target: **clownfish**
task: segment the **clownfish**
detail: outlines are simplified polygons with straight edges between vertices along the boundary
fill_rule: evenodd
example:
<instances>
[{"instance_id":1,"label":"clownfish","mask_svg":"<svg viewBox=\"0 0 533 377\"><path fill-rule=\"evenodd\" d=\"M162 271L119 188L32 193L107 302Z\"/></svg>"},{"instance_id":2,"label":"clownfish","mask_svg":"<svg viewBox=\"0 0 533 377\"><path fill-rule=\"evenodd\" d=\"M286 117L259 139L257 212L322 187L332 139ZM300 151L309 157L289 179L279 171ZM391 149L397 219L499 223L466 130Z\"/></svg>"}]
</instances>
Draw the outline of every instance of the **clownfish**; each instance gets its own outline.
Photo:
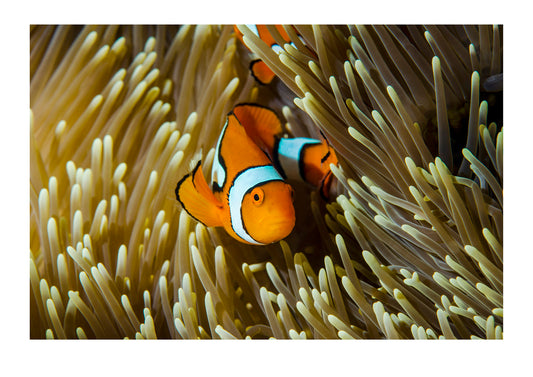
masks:
<instances>
[{"instance_id":1,"label":"clownfish","mask_svg":"<svg viewBox=\"0 0 533 377\"><path fill-rule=\"evenodd\" d=\"M276 168L284 178L303 181L318 189L322 197L327 200L329 196L329 191L334 177L330 168L330 164L338 165L337 156L323 135L323 141L311 138L300 137L290 138L283 137L283 131L281 122L277 116L271 109L255 104L240 104L235 107L233 111L238 120L244 125L245 130L248 135L260 149L267 153Z\"/></svg>"},{"instance_id":2,"label":"clownfish","mask_svg":"<svg viewBox=\"0 0 533 377\"><path fill-rule=\"evenodd\" d=\"M275 77L275 73L260 59L255 59L250 62L250 70L253 77L261 84L270 84ZM249 29L277 53L279 53L283 50L275 40L265 25L246 25ZM281 25L275 25L276 29L286 43L291 43L291 39L285 30ZM243 35L235 25L234 30L239 40L244 44Z\"/></svg>"},{"instance_id":3,"label":"clownfish","mask_svg":"<svg viewBox=\"0 0 533 377\"><path fill-rule=\"evenodd\" d=\"M175 190L176 197L186 211L194 218L209 227L222 227L233 237L242 242L255 245L271 244L287 237L293 230L295 223L295 212L293 204L293 189L282 177L265 154L247 135L242 123L233 112L230 112L217 142L212 171L212 190L209 186L202 172L200 161L192 171L179 181Z\"/></svg>"}]
</instances>

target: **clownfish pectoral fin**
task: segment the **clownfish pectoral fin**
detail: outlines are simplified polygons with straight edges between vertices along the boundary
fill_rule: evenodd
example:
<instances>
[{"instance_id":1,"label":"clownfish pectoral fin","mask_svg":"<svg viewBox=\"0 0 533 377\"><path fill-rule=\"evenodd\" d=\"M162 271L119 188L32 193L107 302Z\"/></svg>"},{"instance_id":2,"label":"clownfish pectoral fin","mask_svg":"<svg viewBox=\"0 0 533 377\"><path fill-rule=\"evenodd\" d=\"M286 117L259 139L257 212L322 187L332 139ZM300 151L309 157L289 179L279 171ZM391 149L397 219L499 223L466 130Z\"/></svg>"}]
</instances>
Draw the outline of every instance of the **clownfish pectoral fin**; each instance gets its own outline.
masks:
<instances>
[{"instance_id":1,"label":"clownfish pectoral fin","mask_svg":"<svg viewBox=\"0 0 533 377\"><path fill-rule=\"evenodd\" d=\"M194 218L207 226L212 227L223 226L221 213L223 210L222 204L216 199L208 185L201 169L201 162L198 162L193 171L185 176L179 181L175 190L176 198L187 212Z\"/></svg>"},{"instance_id":2,"label":"clownfish pectoral fin","mask_svg":"<svg viewBox=\"0 0 533 377\"><path fill-rule=\"evenodd\" d=\"M235 106L233 112L243 127L248 137L262 150L268 153L272 157L276 140L282 137L283 130L281 122L275 112L268 108L255 104L242 103Z\"/></svg>"},{"instance_id":3,"label":"clownfish pectoral fin","mask_svg":"<svg viewBox=\"0 0 533 377\"><path fill-rule=\"evenodd\" d=\"M267 85L271 83L275 76L275 74L262 60L259 59L251 61L250 66L250 70L254 78L261 84Z\"/></svg>"}]
</instances>

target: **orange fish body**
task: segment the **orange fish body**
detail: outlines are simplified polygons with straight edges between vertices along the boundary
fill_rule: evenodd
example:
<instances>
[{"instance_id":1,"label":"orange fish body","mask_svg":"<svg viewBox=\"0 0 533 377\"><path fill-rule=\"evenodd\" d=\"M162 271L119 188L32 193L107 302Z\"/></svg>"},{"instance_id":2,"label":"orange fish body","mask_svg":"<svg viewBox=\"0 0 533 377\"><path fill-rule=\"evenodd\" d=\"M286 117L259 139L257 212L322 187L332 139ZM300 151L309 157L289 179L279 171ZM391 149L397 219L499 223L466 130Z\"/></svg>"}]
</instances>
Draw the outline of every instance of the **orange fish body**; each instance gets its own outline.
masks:
<instances>
[{"instance_id":1,"label":"orange fish body","mask_svg":"<svg viewBox=\"0 0 533 377\"><path fill-rule=\"evenodd\" d=\"M291 186L286 183L265 154L247 135L242 125L234 114L230 113L217 143L212 173L212 189L208 186L199 162L191 173L182 178L175 189L177 199L190 215L207 226L221 226L234 238L245 243L258 245L276 242L290 235L295 223L295 216Z\"/></svg>"},{"instance_id":2,"label":"orange fish body","mask_svg":"<svg viewBox=\"0 0 533 377\"><path fill-rule=\"evenodd\" d=\"M325 138L321 141L316 139L299 137L293 138L284 138L281 122L275 113L270 109L253 104L241 104L234 107L234 113L244 126L248 135L264 152L268 154L274 165L283 177L295 180L301 180L317 188L325 199L329 198L329 192L333 178L330 168L331 163L337 165L338 161L335 153Z\"/></svg>"},{"instance_id":3,"label":"orange fish body","mask_svg":"<svg viewBox=\"0 0 533 377\"><path fill-rule=\"evenodd\" d=\"M261 59L251 60L250 66L250 70L254 78L261 84L270 84L276 75ZM275 51L279 53L282 49L269 31L266 25L246 25L249 29ZM286 43L290 43L291 39L285 30L281 25L275 25L275 28ZM240 41L244 44L243 35L235 25L234 30Z\"/></svg>"}]
</instances>

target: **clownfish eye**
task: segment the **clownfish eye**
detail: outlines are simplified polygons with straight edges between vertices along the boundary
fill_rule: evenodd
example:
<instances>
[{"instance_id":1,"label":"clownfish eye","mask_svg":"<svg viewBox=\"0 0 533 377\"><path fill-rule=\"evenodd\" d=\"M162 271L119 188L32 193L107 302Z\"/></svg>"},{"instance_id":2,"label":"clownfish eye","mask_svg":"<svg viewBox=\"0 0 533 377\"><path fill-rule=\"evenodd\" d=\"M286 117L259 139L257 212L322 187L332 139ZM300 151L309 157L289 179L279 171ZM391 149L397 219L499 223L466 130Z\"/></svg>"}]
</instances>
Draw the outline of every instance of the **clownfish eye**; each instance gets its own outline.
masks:
<instances>
[{"instance_id":1,"label":"clownfish eye","mask_svg":"<svg viewBox=\"0 0 533 377\"><path fill-rule=\"evenodd\" d=\"M261 205L264 199L264 191L259 187L257 187L253 189L251 193L252 199L254 204L258 206Z\"/></svg>"}]
</instances>

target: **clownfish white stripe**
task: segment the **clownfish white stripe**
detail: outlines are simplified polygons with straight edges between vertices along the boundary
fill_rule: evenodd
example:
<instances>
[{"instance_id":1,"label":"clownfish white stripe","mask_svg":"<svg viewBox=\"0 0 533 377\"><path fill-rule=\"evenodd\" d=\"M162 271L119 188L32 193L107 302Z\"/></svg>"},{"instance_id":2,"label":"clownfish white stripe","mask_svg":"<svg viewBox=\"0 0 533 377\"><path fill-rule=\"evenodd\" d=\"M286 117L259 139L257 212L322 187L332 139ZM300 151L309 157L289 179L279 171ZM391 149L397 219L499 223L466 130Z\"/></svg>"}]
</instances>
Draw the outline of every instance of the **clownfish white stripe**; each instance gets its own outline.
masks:
<instances>
[{"instance_id":1,"label":"clownfish white stripe","mask_svg":"<svg viewBox=\"0 0 533 377\"><path fill-rule=\"evenodd\" d=\"M220 190L224 186L226 179L226 170L224 167L224 163L220 154L221 142L222 141L228 125L228 119L226 119L226 122L221 132L221 135L218 140L215 151L215 155L213 160L212 173L211 177L212 187L216 190Z\"/></svg>"},{"instance_id":2,"label":"clownfish white stripe","mask_svg":"<svg viewBox=\"0 0 533 377\"><path fill-rule=\"evenodd\" d=\"M276 161L286 177L294 179L294 178L299 177L305 181L304 173L302 169L303 160L302 159L302 152L306 145L320 144L319 140L308 138L281 138L274 152L275 153L274 160Z\"/></svg>"},{"instance_id":3,"label":"clownfish white stripe","mask_svg":"<svg viewBox=\"0 0 533 377\"><path fill-rule=\"evenodd\" d=\"M230 210L231 224L232 228L237 235L249 243L257 245L262 245L249 235L245 228L241 212L241 206L244 196L251 190L256 187L271 181L283 181L283 179L276 169L271 165L267 165L265 166L258 166L247 169L241 172L234 180L232 185L229 190L228 198Z\"/></svg>"}]
</instances>

